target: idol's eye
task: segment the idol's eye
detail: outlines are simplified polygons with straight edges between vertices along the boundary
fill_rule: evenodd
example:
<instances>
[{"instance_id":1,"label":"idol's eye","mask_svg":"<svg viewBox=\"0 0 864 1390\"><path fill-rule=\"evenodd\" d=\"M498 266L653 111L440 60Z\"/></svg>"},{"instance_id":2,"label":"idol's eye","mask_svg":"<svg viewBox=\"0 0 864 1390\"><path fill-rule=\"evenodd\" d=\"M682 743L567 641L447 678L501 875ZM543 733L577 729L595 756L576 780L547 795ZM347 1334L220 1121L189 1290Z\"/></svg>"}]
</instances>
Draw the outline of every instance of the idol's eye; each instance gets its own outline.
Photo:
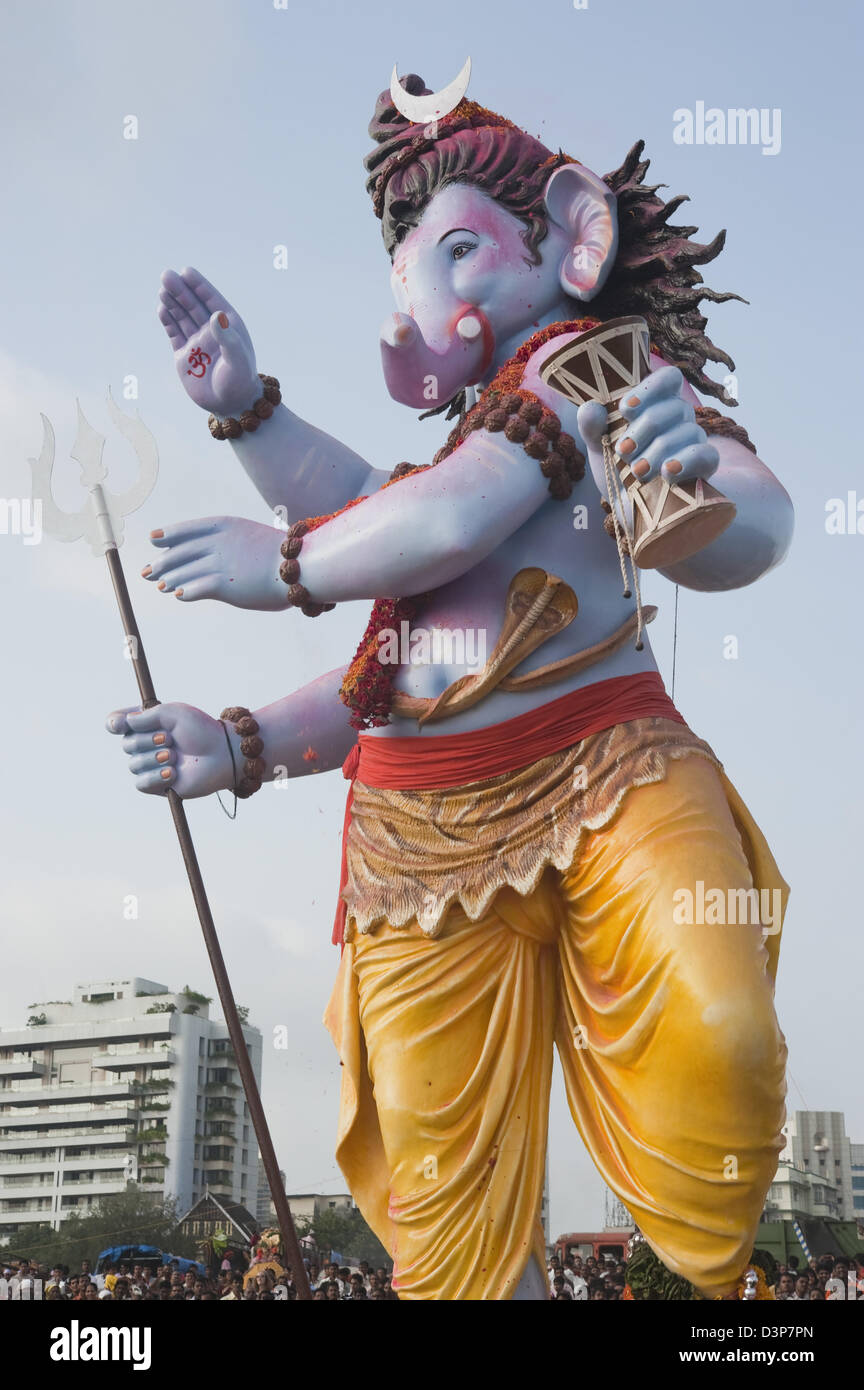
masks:
<instances>
[{"instance_id":1,"label":"idol's eye","mask_svg":"<svg viewBox=\"0 0 864 1390\"><path fill-rule=\"evenodd\" d=\"M451 255L453 260L460 260L470 251L476 249L475 243L469 243L463 242L454 244L451 250Z\"/></svg>"}]
</instances>

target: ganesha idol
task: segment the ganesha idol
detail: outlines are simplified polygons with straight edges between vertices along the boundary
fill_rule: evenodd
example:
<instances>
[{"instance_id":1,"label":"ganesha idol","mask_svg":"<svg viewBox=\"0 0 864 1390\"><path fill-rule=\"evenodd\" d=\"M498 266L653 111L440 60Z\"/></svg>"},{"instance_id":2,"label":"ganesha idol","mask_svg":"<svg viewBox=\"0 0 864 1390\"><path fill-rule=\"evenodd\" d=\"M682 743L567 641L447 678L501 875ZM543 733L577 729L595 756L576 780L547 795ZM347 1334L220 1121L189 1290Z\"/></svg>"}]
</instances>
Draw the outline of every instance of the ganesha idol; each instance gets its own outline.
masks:
<instances>
[{"instance_id":1,"label":"ganesha idol","mask_svg":"<svg viewBox=\"0 0 864 1390\"><path fill-rule=\"evenodd\" d=\"M288 529L220 515L159 528L144 578L185 604L211 598L243 608L318 617L342 602L372 601L354 658L258 711L230 705L218 718L179 702L110 715L140 792L200 798L226 789L246 798L269 780L342 770L350 783L335 931L341 960L326 1019L343 1067L336 1156L360 1209L394 1259L393 1287L404 1300L536 1300L548 1297L541 1218L553 1045L561 1061L571 1114L597 1168L665 1265L710 1298L736 1296L783 1138L785 1045L774 1014L773 988L780 934L759 924L683 926L673 915L674 898L702 883L738 896L788 892L767 843L709 745L691 731L664 688L647 635L652 613L640 600L637 513L650 489L719 508L720 524L660 551L654 567L672 583L705 593L749 585L784 559L793 528L791 503L740 425L700 396L734 406L705 363L733 361L709 339L699 302L736 298L707 289L696 269L719 254L724 235L699 245L647 183L641 142L604 178L465 96L465 80L440 93L396 75L375 105L366 183L389 257L395 306L380 337L385 380L395 401L446 421L450 432L432 459L389 467L365 459L291 411L291 386L259 373L250 333L230 303L195 269L164 273L159 310L184 388ZM606 386L576 391L591 343L608 341Z\"/></svg>"}]
</instances>

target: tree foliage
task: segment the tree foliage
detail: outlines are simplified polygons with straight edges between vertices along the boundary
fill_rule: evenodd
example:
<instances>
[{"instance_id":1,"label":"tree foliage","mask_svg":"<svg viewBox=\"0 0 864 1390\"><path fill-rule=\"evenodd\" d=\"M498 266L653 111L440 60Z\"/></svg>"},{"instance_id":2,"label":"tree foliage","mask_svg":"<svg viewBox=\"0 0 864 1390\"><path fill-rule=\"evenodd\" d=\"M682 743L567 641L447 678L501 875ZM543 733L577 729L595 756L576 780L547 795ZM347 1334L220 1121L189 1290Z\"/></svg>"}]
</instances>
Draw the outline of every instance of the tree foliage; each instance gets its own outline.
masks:
<instances>
[{"instance_id":1,"label":"tree foliage","mask_svg":"<svg viewBox=\"0 0 864 1390\"><path fill-rule=\"evenodd\" d=\"M357 1207L329 1209L318 1214L314 1219L296 1223L300 1235L311 1234L321 1252L326 1256L336 1251L343 1259L356 1261L365 1260L375 1267L380 1266L389 1267L392 1261L384 1247L364 1219Z\"/></svg>"}]
</instances>

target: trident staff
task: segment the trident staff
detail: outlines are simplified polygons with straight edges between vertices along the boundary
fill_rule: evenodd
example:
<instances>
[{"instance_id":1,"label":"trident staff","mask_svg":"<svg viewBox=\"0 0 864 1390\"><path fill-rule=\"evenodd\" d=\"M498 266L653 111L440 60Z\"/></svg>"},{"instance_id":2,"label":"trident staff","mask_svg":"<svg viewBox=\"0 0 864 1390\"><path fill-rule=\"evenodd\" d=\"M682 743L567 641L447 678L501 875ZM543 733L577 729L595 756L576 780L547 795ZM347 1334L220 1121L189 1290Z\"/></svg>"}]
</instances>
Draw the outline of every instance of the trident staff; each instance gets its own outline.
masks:
<instances>
[{"instance_id":1,"label":"trident staff","mask_svg":"<svg viewBox=\"0 0 864 1390\"><path fill-rule=\"evenodd\" d=\"M124 517L142 505L154 487L158 471L158 455L154 438L138 415L132 420L118 409L109 392L108 407L113 421L135 450L141 467L137 481L123 495L113 495L103 485L108 473L102 457L106 439L92 428L78 405L78 433L70 454L81 466L81 483L89 492L88 502L76 513L66 513L55 504L50 486L55 452L54 432L49 420L43 414L43 443L39 460L29 459L33 478L33 498L42 502L44 531L66 542L86 538L95 554L105 556L120 612L128 652L134 668L143 710L159 705L118 552L123 539ZM170 808L218 992L283 1239L285 1254L292 1267L299 1300L309 1300L311 1295L299 1245L229 979L182 800L171 787L164 792Z\"/></svg>"}]
</instances>

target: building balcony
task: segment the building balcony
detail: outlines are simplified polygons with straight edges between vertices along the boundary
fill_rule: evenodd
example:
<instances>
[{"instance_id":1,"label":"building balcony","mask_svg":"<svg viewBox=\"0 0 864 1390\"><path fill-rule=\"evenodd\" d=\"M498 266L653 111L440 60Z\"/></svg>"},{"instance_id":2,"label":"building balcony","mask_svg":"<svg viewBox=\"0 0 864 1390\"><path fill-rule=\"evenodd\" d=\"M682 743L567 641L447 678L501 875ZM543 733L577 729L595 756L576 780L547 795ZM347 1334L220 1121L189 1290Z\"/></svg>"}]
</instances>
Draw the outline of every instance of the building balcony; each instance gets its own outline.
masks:
<instances>
[{"instance_id":1,"label":"building balcony","mask_svg":"<svg viewBox=\"0 0 864 1390\"><path fill-rule=\"evenodd\" d=\"M23 1216L40 1214L44 1220L48 1220L53 1207L53 1198L44 1196L26 1199L22 1197L18 1199L0 1198L0 1217L7 1219L18 1219ZM24 1204L20 1206L10 1205L10 1202L21 1200Z\"/></svg>"},{"instance_id":2,"label":"building balcony","mask_svg":"<svg viewBox=\"0 0 864 1390\"><path fill-rule=\"evenodd\" d=\"M74 1041L78 1045L136 1042L142 1038L169 1040L177 1030L177 1023L172 1028L172 1020L176 1020L176 1014L149 1014L129 1019L98 1017L98 1006L88 1009L86 1018L79 1014L76 1018L40 1026L34 1031L33 1027L0 1031L0 1042L5 1050L22 1051L45 1048L57 1043L67 1044Z\"/></svg>"},{"instance_id":3,"label":"building balcony","mask_svg":"<svg viewBox=\"0 0 864 1390\"><path fill-rule=\"evenodd\" d=\"M61 1164L64 1168L85 1167L91 1170L109 1166L115 1168L123 1163L131 1151L131 1145L116 1147L117 1136L113 1136L115 1143L114 1147L97 1148L95 1153L69 1155L60 1147L61 1159L57 1157L58 1149L54 1141L46 1148L37 1152L22 1154L0 1153L0 1187L5 1178L40 1173L49 1168L53 1174ZM20 1145L20 1140L15 1140L16 1144Z\"/></svg>"},{"instance_id":4,"label":"building balcony","mask_svg":"<svg viewBox=\"0 0 864 1390\"><path fill-rule=\"evenodd\" d=\"M113 1072L127 1070L135 1070L143 1066L156 1066L161 1067L175 1065L178 1059L176 1052L170 1048L140 1048L124 1052L114 1052L109 1049L101 1049L92 1056L92 1066Z\"/></svg>"},{"instance_id":5,"label":"building balcony","mask_svg":"<svg viewBox=\"0 0 864 1390\"><path fill-rule=\"evenodd\" d=\"M106 1125L98 1129L70 1127L60 1129L55 1133L45 1135L16 1130L13 1137L4 1135L0 1138L0 1166L16 1159L7 1157L8 1153L28 1149L33 1155L32 1160L28 1157L26 1161L41 1162L41 1154L53 1154L59 1145L64 1146L70 1144L74 1147L105 1147L106 1152L119 1145L124 1145L124 1155L137 1128L132 1122L118 1125Z\"/></svg>"},{"instance_id":6,"label":"building balcony","mask_svg":"<svg viewBox=\"0 0 864 1390\"><path fill-rule=\"evenodd\" d=\"M97 1189L102 1190L109 1188L118 1191L125 1191L127 1181L125 1174L117 1175L101 1174L88 1179L63 1180L60 1186L62 1191L73 1189L84 1192L89 1189Z\"/></svg>"},{"instance_id":7,"label":"building balcony","mask_svg":"<svg viewBox=\"0 0 864 1390\"><path fill-rule=\"evenodd\" d=\"M104 1081L81 1085L75 1083L59 1084L15 1090L0 1090L0 1126L5 1122L4 1109L9 1106L30 1106L75 1101L124 1099L133 1094L133 1082Z\"/></svg>"},{"instance_id":8,"label":"building balcony","mask_svg":"<svg viewBox=\"0 0 864 1390\"><path fill-rule=\"evenodd\" d=\"M4 1232L7 1238L12 1235L12 1246L16 1245L15 1234L12 1228L16 1226L19 1233L34 1225L49 1223L55 1218L52 1209L37 1209L32 1211L24 1210L0 1211L0 1232Z\"/></svg>"},{"instance_id":9,"label":"building balcony","mask_svg":"<svg viewBox=\"0 0 864 1390\"><path fill-rule=\"evenodd\" d=\"M36 1078L44 1075L47 1069L45 1064L28 1059L22 1060L0 1061L0 1079L9 1078Z\"/></svg>"},{"instance_id":10,"label":"building balcony","mask_svg":"<svg viewBox=\"0 0 864 1390\"><path fill-rule=\"evenodd\" d=\"M57 1107L43 1110L35 1114L6 1113L0 1115L0 1144L12 1137L8 1132L14 1130L33 1131L36 1138L49 1137L35 1134L36 1130L62 1128L65 1135L71 1132L87 1134L86 1126L101 1124L126 1127L134 1121L138 1113L136 1107L124 1106L109 1110L83 1106L71 1108ZM66 1130L67 1125L73 1130Z\"/></svg>"},{"instance_id":11,"label":"building balcony","mask_svg":"<svg viewBox=\"0 0 864 1390\"><path fill-rule=\"evenodd\" d=\"M33 1180L24 1183L9 1185L0 1179L0 1200L18 1198L23 1199L36 1198L50 1195L54 1187L54 1177L53 1173L44 1181Z\"/></svg>"},{"instance_id":12,"label":"building balcony","mask_svg":"<svg viewBox=\"0 0 864 1390\"><path fill-rule=\"evenodd\" d=\"M57 1161L56 1157L57 1149L56 1144L52 1142L51 1146L37 1153L16 1154L5 1154L0 1151L0 1175L27 1173L29 1169L36 1173L48 1167L55 1168ZM21 1141L15 1141L19 1148Z\"/></svg>"}]
</instances>

